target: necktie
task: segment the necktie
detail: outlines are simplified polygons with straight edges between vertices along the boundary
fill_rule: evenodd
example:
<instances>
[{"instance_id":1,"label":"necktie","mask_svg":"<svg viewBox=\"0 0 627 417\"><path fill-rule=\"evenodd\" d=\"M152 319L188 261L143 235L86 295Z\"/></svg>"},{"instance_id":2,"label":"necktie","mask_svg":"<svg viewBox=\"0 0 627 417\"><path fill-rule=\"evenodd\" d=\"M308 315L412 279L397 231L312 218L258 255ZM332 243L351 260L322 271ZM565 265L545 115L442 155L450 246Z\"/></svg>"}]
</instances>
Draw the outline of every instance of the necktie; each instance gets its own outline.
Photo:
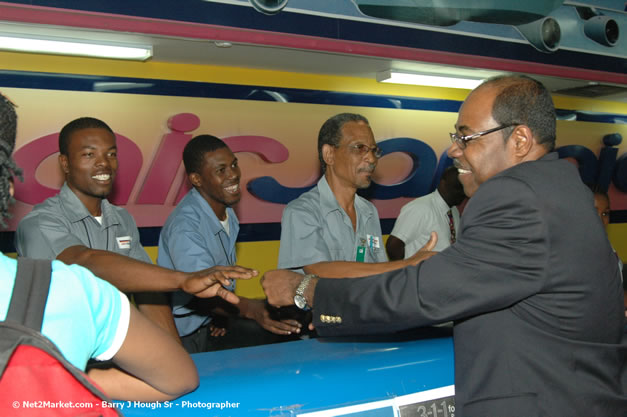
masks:
<instances>
[{"instance_id":1,"label":"necktie","mask_svg":"<svg viewBox=\"0 0 627 417\"><path fill-rule=\"evenodd\" d=\"M451 244L455 243L456 239L456 233L454 224L453 219L452 210L449 209L447 212L448 222L449 220L450 234L450 242Z\"/></svg>"}]
</instances>

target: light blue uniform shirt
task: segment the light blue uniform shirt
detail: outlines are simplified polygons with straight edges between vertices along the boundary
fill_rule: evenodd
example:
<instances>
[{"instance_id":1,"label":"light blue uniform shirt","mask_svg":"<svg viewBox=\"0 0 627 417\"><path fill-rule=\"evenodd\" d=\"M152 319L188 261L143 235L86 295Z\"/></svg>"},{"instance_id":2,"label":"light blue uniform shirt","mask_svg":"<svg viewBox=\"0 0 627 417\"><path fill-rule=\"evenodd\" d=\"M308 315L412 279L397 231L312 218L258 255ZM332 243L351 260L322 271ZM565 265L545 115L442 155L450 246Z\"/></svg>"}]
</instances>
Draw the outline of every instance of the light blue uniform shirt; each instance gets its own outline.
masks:
<instances>
[{"instance_id":1,"label":"light blue uniform shirt","mask_svg":"<svg viewBox=\"0 0 627 417\"><path fill-rule=\"evenodd\" d=\"M159 240L157 264L161 266L186 272L192 272L212 267L218 265L234 265L236 261L235 244L239 230L239 223L235 213L231 208L227 208L229 230L227 234L212 208L196 189L192 188L185 196L170 215L162 228ZM209 322L211 318L204 314L198 314L186 306L195 297L182 291L173 292L173 311L175 322L180 336L188 335Z\"/></svg>"},{"instance_id":2,"label":"light blue uniform shirt","mask_svg":"<svg viewBox=\"0 0 627 417\"><path fill-rule=\"evenodd\" d=\"M56 345L68 361L83 371L89 359L107 360L112 358L118 351L125 339L129 324L130 309L129 302L125 295L107 282L96 277L87 269L77 265L68 266L59 261L53 261L51 283L42 326L42 333ZM5 320L15 281L17 261L0 254L0 320Z\"/></svg>"},{"instance_id":3,"label":"light blue uniform shirt","mask_svg":"<svg viewBox=\"0 0 627 417\"><path fill-rule=\"evenodd\" d=\"M79 245L94 249L111 251L144 262L153 263L140 242L139 232L134 219L124 208L113 205L104 198L101 203L102 217L102 224L96 220L69 187L64 183L59 193L34 207L32 211L21 220L18 226L15 237L15 244L17 252L20 256L43 259L54 259L67 248Z\"/></svg>"},{"instance_id":4,"label":"light blue uniform shirt","mask_svg":"<svg viewBox=\"0 0 627 417\"><path fill-rule=\"evenodd\" d=\"M387 257L384 248L379 217L375 205L356 194L354 204L357 215L357 225L354 231L350 217L339 205L325 177L323 175L316 186L289 203L284 210L281 223L281 235L278 268L296 269L323 261L356 261L358 248L365 247L364 262L387 262Z\"/></svg>"}]
</instances>

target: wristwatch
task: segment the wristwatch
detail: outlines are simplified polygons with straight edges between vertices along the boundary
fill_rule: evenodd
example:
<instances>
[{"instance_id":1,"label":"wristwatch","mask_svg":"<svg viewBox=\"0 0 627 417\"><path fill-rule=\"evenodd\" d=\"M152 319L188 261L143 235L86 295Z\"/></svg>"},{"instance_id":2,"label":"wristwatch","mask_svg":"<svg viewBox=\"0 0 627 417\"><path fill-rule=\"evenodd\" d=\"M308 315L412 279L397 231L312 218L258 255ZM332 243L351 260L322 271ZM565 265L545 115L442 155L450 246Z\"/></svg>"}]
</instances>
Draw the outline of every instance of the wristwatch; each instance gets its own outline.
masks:
<instances>
[{"instance_id":1,"label":"wristwatch","mask_svg":"<svg viewBox=\"0 0 627 417\"><path fill-rule=\"evenodd\" d=\"M300 309L305 310L309 310L310 308L307 303L307 301L304 294L306 289L310 282L313 277L317 276L313 274L306 274L296 289L296 293L294 297L294 304Z\"/></svg>"}]
</instances>

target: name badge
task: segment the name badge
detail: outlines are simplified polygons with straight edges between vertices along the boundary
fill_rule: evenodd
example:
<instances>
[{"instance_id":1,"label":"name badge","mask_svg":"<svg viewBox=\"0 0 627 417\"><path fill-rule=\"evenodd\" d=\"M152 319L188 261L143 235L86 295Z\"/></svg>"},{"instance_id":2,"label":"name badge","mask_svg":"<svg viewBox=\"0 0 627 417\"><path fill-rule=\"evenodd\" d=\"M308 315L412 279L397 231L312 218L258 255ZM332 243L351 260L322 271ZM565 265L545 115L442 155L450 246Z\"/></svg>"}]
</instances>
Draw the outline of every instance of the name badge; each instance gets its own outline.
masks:
<instances>
[{"instance_id":1,"label":"name badge","mask_svg":"<svg viewBox=\"0 0 627 417\"><path fill-rule=\"evenodd\" d=\"M119 250L120 249L130 249L131 247L131 240L132 240L130 236L124 236L120 237L116 237L117 242Z\"/></svg>"},{"instance_id":2,"label":"name badge","mask_svg":"<svg viewBox=\"0 0 627 417\"><path fill-rule=\"evenodd\" d=\"M368 245L371 249L374 248L380 248L380 238L377 236L371 235L367 235L367 241Z\"/></svg>"}]
</instances>

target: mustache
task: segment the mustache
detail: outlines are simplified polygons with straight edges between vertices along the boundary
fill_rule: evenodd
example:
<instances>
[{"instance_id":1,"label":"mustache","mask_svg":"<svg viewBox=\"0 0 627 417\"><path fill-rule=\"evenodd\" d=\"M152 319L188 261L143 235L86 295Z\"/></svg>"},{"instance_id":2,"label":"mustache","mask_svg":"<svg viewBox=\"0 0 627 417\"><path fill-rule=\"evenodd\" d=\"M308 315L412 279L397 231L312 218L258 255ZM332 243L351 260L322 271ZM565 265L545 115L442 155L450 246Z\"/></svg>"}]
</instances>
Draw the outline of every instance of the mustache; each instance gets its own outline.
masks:
<instances>
[{"instance_id":1,"label":"mustache","mask_svg":"<svg viewBox=\"0 0 627 417\"><path fill-rule=\"evenodd\" d=\"M454 159L453 162L453 166L458 169L459 172L460 168L462 170L468 170L468 168L466 168L456 159Z\"/></svg>"},{"instance_id":2,"label":"mustache","mask_svg":"<svg viewBox=\"0 0 627 417\"><path fill-rule=\"evenodd\" d=\"M364 172L373 173L376 167L376 164L368 164L368 166L361 168L358 169L358 172Z\"/></svg>"}]
</instances>

